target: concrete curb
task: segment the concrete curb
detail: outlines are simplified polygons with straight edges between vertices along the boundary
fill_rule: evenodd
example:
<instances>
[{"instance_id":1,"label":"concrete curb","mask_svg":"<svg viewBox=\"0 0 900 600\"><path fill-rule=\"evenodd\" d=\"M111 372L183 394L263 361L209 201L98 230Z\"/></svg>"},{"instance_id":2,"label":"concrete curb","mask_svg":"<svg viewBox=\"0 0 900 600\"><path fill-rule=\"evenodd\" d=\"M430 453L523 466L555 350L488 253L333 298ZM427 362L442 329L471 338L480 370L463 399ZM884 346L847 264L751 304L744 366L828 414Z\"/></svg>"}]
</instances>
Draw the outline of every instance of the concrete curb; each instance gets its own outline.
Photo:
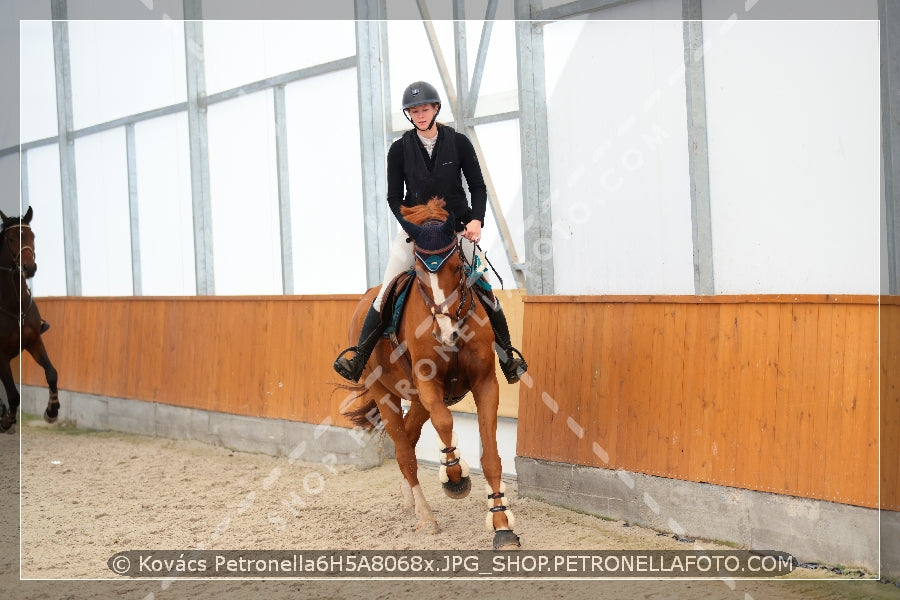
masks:
<instances>
[{"instance_id":1,"label":"concrete curb","mask_svg":"<svg viewBox=\"0 0 900 600\"><path fill-rule=\"evenodd\" d=\"M672 479L642 474L517 457L516 461L519 495L535 497L553 504L586 511L687 537L726 541L751 549L786 551L801 561L863 568L873 573L879 573L879 526L885 543L883 559L887 559L890 543L894 546L893 558L900 548L900 514L883 511L880 524L878 510L830 502ZM900 576L900 564L886 560L881 569L884 576Z\"/></svg>"},{"instance_id":2,"label":"concrete curb","mask_svg":"<svg viewBox=\"0 0 900 600\"><path fill-rule=\"evenodd\" d=\"M392 453L393 447L386 448L387 437L380 434L322 424L318 425L277 419L257 418L181 407L152 402L104 397L60 390L60 422L73 422L80 429L108 430L176 439L194 440L248 452L255 452L329 464L354 465L362 470L382 465L386 450ZM42 415L46 406L47 389L21 385L21 411Z\"/></svg>"}]
</instances>

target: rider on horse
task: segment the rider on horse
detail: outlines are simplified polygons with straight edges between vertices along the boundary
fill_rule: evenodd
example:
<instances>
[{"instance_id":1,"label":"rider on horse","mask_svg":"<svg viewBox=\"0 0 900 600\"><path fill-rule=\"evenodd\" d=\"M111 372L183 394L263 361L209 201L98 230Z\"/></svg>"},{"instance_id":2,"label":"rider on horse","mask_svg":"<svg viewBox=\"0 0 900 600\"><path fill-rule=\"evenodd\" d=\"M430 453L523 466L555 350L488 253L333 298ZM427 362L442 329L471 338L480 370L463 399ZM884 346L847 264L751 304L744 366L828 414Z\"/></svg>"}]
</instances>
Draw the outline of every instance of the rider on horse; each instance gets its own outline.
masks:
<instances>
[{"instance_id":1,"label":"rider on horse","mask_svg":"<svg viewBox=\"0 0 900 600\"><path fill-rule=\"evenodd\" d=\"M410 238L411 227L401 214L400 207L424 204L433 197L444 198L447 210L456 218L455 230L474 245L480 241L487 203L486 186L474 148L466 135L435 121L442 105L439 95L433 85L420 81L409 85L403 93L402 108L406 117L414 127L392 144L387 156L387 202L402 228L393 241L382 287L364 319L358 344L343 351L335 361L334 368L342 377L357 383L367 361L375 346L384 333L380 312L384 295L389 283L397 276L413 267L414 261L413 244ZM488 315L495 338L495 346L504 375L509 383L515 383L527 369L527 364L519 351L512 346L506 318L495 296L475 285L480 300ZM464 173L471 196L471 208L468 203L461 178ZM342 356L349 351L355 351L354 357L348 359Z\"/></svg>"}]
</instances>

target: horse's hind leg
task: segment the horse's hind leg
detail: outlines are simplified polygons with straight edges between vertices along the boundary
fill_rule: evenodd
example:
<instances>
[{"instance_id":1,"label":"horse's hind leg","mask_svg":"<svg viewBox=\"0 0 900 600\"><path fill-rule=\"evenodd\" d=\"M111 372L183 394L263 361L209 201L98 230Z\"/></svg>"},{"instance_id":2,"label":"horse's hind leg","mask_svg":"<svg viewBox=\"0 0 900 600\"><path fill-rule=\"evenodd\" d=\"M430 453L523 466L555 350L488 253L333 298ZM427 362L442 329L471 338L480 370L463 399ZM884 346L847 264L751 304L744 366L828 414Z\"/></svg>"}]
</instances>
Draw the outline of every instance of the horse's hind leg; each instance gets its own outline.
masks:
<instances>
[{"instance_id":1,"label":"horse's hind leg","mask_svg":"<svg viewBox=\"0 0 900 600\"><path fill-rule=\"evenodd\" d=\"M385 392L380 397L377 402L385 430L394 442L397 463L405 480L405 484L401 489L404 498L403 503L405 508L411 505L418 518L417 530L435 534L440 531L431 509L421 489L417 475L418 467L414 447L407 435L399 398Z\"/></svg>"},{"instance_id":2,"label":"horse's hind leg","mask_svg":"<svg viewBox=\"0 0 900 600\"><path fill-rule=\"evenodd\" d=\"M9 406L7 411L0 414L0 432L13 432L12 428L16 421L16 417L20 401L20 395L15 383L9 362L5 361L0 361L0 377L6 392Z\"/></svg>"},{"instance_id":3,"label":"horse's hind leg","mask_svg":"<svg viewBox=\"0 0 900 600\"><path fill-rule=\"evenodd\" d=\"M49 395L48 404L44 413L44 418L47 423L54 423L58 418L58 414L60 406L57 384L58 375L48 356L42 340L38 337L34 342L27 347L27 350L33 358L44 370L46 379L49 389Z\"/></svg>"},{"instance_id":4,"label":"horse's hind leg","mask_svg":"<svg viewBox=\"0 0 900 600\"><path fill-rule=\"evenodd\" d=\"M428 419L429 415L419 401L415 400L411 402L409 410L404 417L404 427L407 439L412 447L415 448L421 435L421 431L424 424ZM405 514L414 514L415 500L411 487L405 477L401 485L402 503L402 507Z\"/></svg>"}]
</instances>

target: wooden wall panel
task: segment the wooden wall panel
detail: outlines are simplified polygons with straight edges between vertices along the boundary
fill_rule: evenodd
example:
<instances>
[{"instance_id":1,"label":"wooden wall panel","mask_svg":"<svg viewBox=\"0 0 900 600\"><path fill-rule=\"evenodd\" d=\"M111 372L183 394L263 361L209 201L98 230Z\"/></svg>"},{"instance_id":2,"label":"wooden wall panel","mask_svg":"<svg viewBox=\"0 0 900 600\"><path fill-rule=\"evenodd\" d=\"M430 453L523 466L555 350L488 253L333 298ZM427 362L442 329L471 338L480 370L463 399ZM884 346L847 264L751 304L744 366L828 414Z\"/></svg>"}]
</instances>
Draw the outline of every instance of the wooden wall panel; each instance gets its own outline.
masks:
<instances>
[{"instance_id":1,"label":"wooden wall panel","mask_svg":"<svg viewBox=\"0 0 900 600\"><path fill-rule=\"evenodd\" d=\"M533 458L626 470L683 479L873 507L878 505L878 298L864 296L578 297L549 296L525 298L524 345L530 356L532 386L522 387L517 454ZM881 376L896 387L897 375L889 375L882 355ZM896 495L885 494L883 506L896 509ZM891 320L882 318L882 337L897 339L899 334L883 335ZM897 449L896 434L882 443ZM897 472L896 459L885 467ZM900 325L896 311L892 313L893 324Z\"/></svg>"},{"instance_id":2,"label":"wooden wall panel","mask_svg":"<svg viewBox=\"0 0 900 600\"><path fill-rule=\"evenodd\" d=\"M881 347L880 375L881 381L881 481L882 507L889 510L900 511L900 297L882 298L880 317Z\"/></svg>"},{"instance_id":3,"label":"wooden wall panel","mask_svg":"<svg viewBox=\"0 0 900 600\"><path fill-rule=\"evenodd\" d=\"M59 372L59 388L104 396L136 399L235 414L350 426L337 410L347 394L331 365L337 353L347 345L347 328L359 297L345 296L185 297L173 298L38 298L41 314L53 325L44 338L50 357ZM509 322L513 341L521 349L523 306L519 291L499 292ZM518 385L508 386L497 369L501 382L501 416L516 417L518 413ZM28 357L21 362L23 382L45 387L43 371ZM473 401L461 402L461 410L475 410Z\"/></svg>"},{"instance_id":4,"label":"wooden wall panel","mask_svg":"<svg viewBox=\"0 0 900 600\"><path fill-rule=\"evenodd\" d=\"M105 396L129 398L230 413L319 423L325 420L346 425L337 412L343 391L336 387L340 380L330 367L334 357L345 344L347 324L358 299L352 296L324 297L292 297L226 298L39 298L40 310L53 327L44 337L51 358L60 373L60 388ZM45 385L42 371L28 357L22 361L22 381L34 385Z\"/></svg>"}]
</instances>

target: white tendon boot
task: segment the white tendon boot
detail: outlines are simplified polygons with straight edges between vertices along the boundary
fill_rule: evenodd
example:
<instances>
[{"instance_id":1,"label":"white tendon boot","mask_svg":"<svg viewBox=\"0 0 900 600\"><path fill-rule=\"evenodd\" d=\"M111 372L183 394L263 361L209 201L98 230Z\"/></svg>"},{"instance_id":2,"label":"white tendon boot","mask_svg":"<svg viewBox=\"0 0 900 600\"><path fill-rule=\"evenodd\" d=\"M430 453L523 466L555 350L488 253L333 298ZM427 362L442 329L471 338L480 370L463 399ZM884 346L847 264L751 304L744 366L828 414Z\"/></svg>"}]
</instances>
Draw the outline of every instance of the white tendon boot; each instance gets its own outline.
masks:
<instances>
[{"instance_id":1,"label":"white tendon boot","mask_svg":"<svg viewBox=\"0 0 900 600\"><path fill-rule=\"evenodd\" d=\"M493 515L497 512L503 512L506 516L508 523L507 530L513 530L515 526L515 518L510 508L511 504L511 499L506 494L506 485L501 481L499 489L499 496L495 496L490 484L486 483L485 488L488 497L487 501L488 511L485 522L487 530L491 532L495 531L493 524ZM494 507L494 501L496 497L500 497L502 505Z\"/></svg>"}]
</instances>

